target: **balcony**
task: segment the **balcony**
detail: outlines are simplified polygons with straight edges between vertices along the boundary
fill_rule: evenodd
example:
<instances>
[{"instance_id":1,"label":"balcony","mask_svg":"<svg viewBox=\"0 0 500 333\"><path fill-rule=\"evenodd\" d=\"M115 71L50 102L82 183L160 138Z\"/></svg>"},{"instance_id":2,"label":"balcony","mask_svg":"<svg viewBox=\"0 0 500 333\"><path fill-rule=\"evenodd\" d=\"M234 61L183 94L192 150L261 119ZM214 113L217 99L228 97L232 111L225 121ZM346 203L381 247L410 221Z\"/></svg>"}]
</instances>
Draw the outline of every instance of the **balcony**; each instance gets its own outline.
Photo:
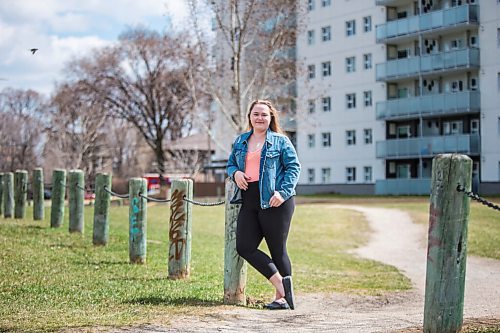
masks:
<instances>
[{"instance_id":1,"label":"balcony","mask_svg":"<svg viewBox=\"0 0 500 333\"><path fill-rule=\"evenodd\" d=\"M431 12L416 16L392 21L376 26L376 36L377 42L384 42L391 39L406 37L419 33L452 27L459 25L467 25L472 24L476 25L478 21L479 10L478 5L468 4L450 8Z\"/></svg>"},{"instance_id":2,"label":"balcony","mask_svg":"<svg viewBox=\"0 0 500 333\"><path fill-rule=\"evenodd\" d=\"M463 91L463 92L439 94L425 95L417 97L394 99L376 103L376 120L389 120L413 118L423 116L431 116L447 114L460 114L472 112L478 112L480 108L480 95L478 91Z\"/></svg>"},{"instance_id":3,"label":"balcony","mask_svg":"<svg viewBox=\"0 0 500 333\"><path fill-rule=\"evenodd\" d=\"M456 50L421 56L392 60L376 65L376 77L377 81L395 80L416 77L420 75L431 74L447 70L452 71L467 68L479 67L479 49L475 48L465 48L467 49Z\"/></svg>"},{"instance_id":4,"label":"balcony","mask_svg":"<svg viewBox=\"0 0 500 333\"><path fill-rule=\"evenodd\" d=\"M448 153L458 153L472 155L478 155L480 152L480 137L476 134L462 134L458 135L434 136L405 139L397 139L381 141L376 142L376 158L408 158L431 157L437 154Z\"/></svg>"},{"instance_id":5,"label":"balcony","mask_svg":"<svg viewBox=\"0 0 500 333\"><path fill-rule=\"evenodd\" d=\"M394 179L376 180L375 189L375 194L380 195L430 195L431 186L431 178L401 178L399 179Z\"/></svg>"}]
</instances>

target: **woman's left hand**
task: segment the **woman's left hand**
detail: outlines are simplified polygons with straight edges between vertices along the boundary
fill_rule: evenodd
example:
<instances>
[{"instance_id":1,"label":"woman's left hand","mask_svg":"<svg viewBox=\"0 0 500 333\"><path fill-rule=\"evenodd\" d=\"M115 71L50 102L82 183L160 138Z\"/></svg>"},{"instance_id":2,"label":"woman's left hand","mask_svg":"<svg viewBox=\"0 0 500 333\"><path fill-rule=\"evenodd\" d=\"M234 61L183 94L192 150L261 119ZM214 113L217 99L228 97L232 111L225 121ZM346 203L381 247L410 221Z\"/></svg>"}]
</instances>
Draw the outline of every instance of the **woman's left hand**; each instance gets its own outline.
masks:
<instances>
[{"instance_id":1,"label":"woman's left hand","mask_svg":"<svg viewBox=\"0 0 500 333\"><path fill-rule=\"evenodd\" d=\"M278 191L275 191L273 196L271 198L269 202L270 207L278 207L285 201L281 195Z\"/></svg>"}]
</instances>

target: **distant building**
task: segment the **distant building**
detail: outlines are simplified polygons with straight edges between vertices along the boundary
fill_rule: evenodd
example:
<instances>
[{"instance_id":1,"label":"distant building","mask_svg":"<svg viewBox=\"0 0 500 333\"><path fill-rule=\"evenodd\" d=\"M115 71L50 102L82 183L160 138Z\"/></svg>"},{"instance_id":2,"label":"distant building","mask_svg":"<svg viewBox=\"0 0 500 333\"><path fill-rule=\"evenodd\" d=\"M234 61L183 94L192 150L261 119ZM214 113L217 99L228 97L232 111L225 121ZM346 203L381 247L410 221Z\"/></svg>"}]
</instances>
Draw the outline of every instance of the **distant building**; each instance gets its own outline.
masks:
<instances>
[{"instance_id":1,"label":"distant building","mask_svg":"<svg viewBox=\"0 0 500 333\"><path fill-rule=\"evenodd\" d=\"M298 80L298 113L297 144L303 168L299 192L304 193L330 192L363 194L429 194L432 158L440 153L457 153L469 155L473 160L473 185L482 194L500 193L500 49L500 1L423 0L419 1L401 0L351 1L347 0L308 0L307 25L297 42L298 59L304 62L305 72Z\"/></svg>"}]
</instances>

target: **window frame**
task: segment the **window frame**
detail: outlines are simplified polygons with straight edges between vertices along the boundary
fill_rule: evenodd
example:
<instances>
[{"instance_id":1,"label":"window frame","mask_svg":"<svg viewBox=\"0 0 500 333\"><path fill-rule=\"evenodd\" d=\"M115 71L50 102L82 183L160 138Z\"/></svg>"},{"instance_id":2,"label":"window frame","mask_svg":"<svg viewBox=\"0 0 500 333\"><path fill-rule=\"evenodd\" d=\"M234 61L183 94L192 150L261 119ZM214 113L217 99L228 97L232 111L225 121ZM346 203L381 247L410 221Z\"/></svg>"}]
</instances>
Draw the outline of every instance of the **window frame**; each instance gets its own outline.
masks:
<instances>
[{"instance_id":1,"label":"window frame","mask_svg":"<svg viewBox=\"0 0 500 333\"><path fill-rule=\"evenodd\" d=\"M346 57L345 59L346 69L346 73L354 73L356 70L356 57L354 56L350 56L352 57Z\"/></svg>"},{"instance_id":2,"label":"window frame","mask_svg":"<svg viewBox=\"0 0 500 333\"><path fill-rule=\"evenodd\" d=\"M346 105L347 109L355 109L356 107L356 93L349 93L347 94L346 95Z\"/></svg>"},{"instance_id":3,"label":"window frame","mask_svg":"<svg viewBox=\"0 0 500 333\"><path fill-rule=\"evenodd\" d=\"M346 37L350 37L356 35L356 20L354 19L345 22L346 32Z\"/></svg>"},{"instance_id":4,"label":"window frame","mask_svg":"<svg viewBox=\"0 0 500 333\"><path fill-rule=\"evenodd\" d=\"M331 104L331 98L330 96L326 96L321 98L322 110L324 112L330 112L332 111Z\"/></svg>"},{"instance_id":5,"label":"window frame","mask_svg":"<svg viewBox=\"0 0 500 333\"><path fill-rule=\"evenodd\" d=\"M331 133L329 132L322 132L321 134L322 146L323 148L327 148L331 147Z\"/></svg>"},{"instance_id":6,"label":"window frame","mask_svg":"<svg viewBox=\"0 0 500 333\"><path fill-rule=\"evenodd\" d=\"M323 26L325 27L321 27L321 36L322 42L326 42L331 41L331 26Z\"/></svg>"},{"instance_id":7,"label":"window frame","mask_svg":"<svg viewBox=\"0 0 500 333\"><path fill-rule=\"evenodd\" d=\"M346 130L346 145L348 146L352 146L356 145L356 130L354 129L350 130Z\"/></svg>"}]
</instances>

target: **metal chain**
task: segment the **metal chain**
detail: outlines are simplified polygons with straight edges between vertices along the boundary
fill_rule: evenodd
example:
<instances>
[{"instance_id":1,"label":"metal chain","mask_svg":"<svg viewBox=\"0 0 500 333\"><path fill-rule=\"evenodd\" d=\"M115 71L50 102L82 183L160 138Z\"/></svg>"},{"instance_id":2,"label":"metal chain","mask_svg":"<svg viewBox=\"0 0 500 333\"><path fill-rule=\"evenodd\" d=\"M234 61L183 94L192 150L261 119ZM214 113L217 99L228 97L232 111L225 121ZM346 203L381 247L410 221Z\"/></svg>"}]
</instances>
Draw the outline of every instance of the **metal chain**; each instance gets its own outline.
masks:
<instances>
[{"instance_id":1,"label":"metal chain","mask_svg":"<svg viewBox=\"0 0 500 333\"><path fill-rule=\"evenodd\" d=\"M77 183L75 184L76 188L77 188L84 191L88 191L83 187L81 186Z\"/></svg>"},{"instance_id":2,"label":"metal chain","mask_svg":"<svg viewBox=\"0 0 500 333\"><path fill-rule=\"evenodd\" d=\"M138 193L139 197L143 198L149 201L157 202L162 203L166 203L171 201L171 199L158 199L142 195L142 192Z\"/></svg>"},{"instance_id":3,"label":"metal chain","mask_svg":"<svg viewBox=\"0 0 500 333\"><path fill-rule=\"evenodd\" d=\"M469 197L472 199L477 201L484 205L485 205L493 209L500 211L500 206L497 205L490 202L476 194L471 191L466 191L464 187L460 184L458 184L456 190L459 192L463 192Z\"/></svg>"},{"instance_id":4,"label":"metal chain","mask_svg":"<svg viewBox=\"0 0 500 333\"><path fill-rule=\"evenodd\" d=\"M225 202L224 200L222 201L210 203L199 202L188 199L187 199L185 195L183 197L184 202L185 201L196 205L203 206L215 206L224 204Z\"/></svg>"},{"instance_id":5,"label":"metal chain","mask_svg":"<svg viewBox=\"0 0 500 333\"><path fill-rule=\"evenodd\" d=\"M108 188L105 184L104 189L105 191L110 194L117 197L122 198L129 198L129 194L119 194L112 191L108 189Z\"/></svg>"}]
</instances>

